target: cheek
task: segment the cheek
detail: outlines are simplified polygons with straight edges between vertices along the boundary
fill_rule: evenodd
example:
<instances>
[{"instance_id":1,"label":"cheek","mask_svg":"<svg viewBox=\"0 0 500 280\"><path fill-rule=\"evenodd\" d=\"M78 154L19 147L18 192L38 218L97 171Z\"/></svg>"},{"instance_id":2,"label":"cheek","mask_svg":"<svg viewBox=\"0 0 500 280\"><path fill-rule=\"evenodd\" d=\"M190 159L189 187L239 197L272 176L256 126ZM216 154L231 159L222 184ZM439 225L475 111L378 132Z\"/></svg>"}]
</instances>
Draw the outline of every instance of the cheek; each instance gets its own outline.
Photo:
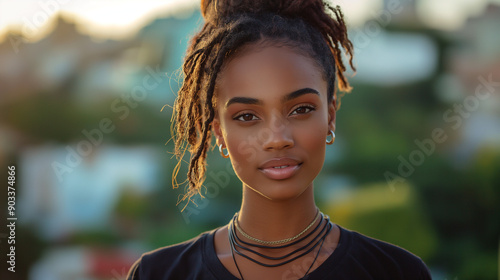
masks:
<instances>
[{"instance_id":1,"label":"cheek","mask_svg":"<svg viewBox=\"0 0 500 280\"><path fill-rule=\"evenodd\" d=\"M233 168L235 172L238 176L245 170L244 167L249 167L256 158L257 154L257 141L250 135L243 131L239 131L237 128L233 128L230 133L229 137L226 137L226 143L230 153L231 157L230 157Z\"/></svg>"},{"instance_id":2,"label":"cheek","mask_svg":"<svg viewBox=\"0 0 500 280\"><path fill-rule=\"evenodd\" d=\"M320 127L308 126L310 127L305 127L296 133L296 144L300 145L305 150L310 154L314 154L316 156L320 155L325 153L326 137L326 132Z\"/></svg>"},{"instance_id":3,"label":"cheek","mask_svg":"<svg viewBox=\"0 0 500 280\"><path fill-rule=\"evenodd\" d=\"M295 128L294 135L300 142L305 148L315 150L325 150L326 139L328 132L328 123L326 115L328 115L324 112L317 112L319 113L308 121L303 123Z\"/></svg>"}]
</instances>

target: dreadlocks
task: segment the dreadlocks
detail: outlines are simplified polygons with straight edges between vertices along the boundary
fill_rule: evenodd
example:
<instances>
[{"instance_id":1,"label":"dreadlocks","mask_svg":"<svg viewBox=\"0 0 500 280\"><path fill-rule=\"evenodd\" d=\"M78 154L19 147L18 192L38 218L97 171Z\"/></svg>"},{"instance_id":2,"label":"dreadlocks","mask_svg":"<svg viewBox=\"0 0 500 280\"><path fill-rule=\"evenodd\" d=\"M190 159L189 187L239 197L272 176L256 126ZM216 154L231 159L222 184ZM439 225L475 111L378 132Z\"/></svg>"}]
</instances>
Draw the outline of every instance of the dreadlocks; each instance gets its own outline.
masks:
<instances>
[{"instance_id":1,"label":"dreadlocks","mask_svg":"<svg viewBox=\"0 0 500 280\"><path fill-rule=\"evenodd\" d=\"M279 1L257 0L201 0L201 9L205 22L201 30L191 39L183 65L184 80L174 105L174 114L172 118L172 131L175 138L175 154L179 160L174 170L172 182L175 189L179 185L176 180L185 152L189 151L191 155L187 176L189 183L187 190L179 199L178 203L185 200L192 201L193 195L199 193L205 176L207 151L211 142L211 128L215 115L216 99L214 94L218 75L231 58L246 45L264 40L293 47L313 59L321 70L327 83L328 102L334 100L339 107L340 101L335 89L335 80L338 80L338 86L341 91L350 92L351 88L343 73L346 69L340 48L342 47L349 57L349 65L355 71L353 64L353 46L348 36L340 6L332 7L324 0L285 0Z\"/></svg>"}]
</instances>

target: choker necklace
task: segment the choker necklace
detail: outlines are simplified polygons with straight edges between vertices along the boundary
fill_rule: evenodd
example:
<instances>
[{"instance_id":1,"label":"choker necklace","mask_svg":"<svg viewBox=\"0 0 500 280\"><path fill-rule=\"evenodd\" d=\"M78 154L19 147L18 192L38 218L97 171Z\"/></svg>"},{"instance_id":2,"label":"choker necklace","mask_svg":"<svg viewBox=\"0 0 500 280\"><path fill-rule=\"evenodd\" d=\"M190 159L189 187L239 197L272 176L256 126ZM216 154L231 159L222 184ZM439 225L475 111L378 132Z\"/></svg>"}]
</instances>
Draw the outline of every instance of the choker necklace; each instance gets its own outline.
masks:
<instances>
[{"instance_id":1,"label":"choker necklace","mask_svg":"<svg viewBox=\"0 0 500 280\"><path fill-rule=\"evenodd\" d=\"M240 234L249 239L258 243L268 245L277 245L289 242L294 240L298 238L303 235L306 231L310 229L318 219L320 215L319 208L317 208L316 216L315 217L313 221L302 231L298 234L296 236L280 240L274 241L264 241L251 236L245 232L243 230L239 225L238 220L238 218L235 219L235 224L236 228ZM236 213L235 216L238 215L239 217L239 213Z\"/></svg>"},{"instance_id":2,"label":"choker necklace","mask_svg":"<svg viewBox=\"0 0 500 280\"><path fill-rule=\"evenodd\" d=\"M333 224L330 222L329 217L320 212L318 208L318 214L315 220L321 215L320 223L309 233L305 236L291 243L278 246L270 246L246 242L240 239L236 233L235 226L237 223L238 213L236 213L228 226L228 236L233 260L240 276L242 280L244 279L236 260L234 253L235 253L261 266L268 267L275 267L284 265L306 255L315 249L319 244L319 248L313 261L306 272L304 278L309 272L319 255L325 239L333 228ZM305 240L317 231L323 223L323 221L326 221L319 232L306 244L285 255L277 257L273 257L257 252L248 246L269 249L277 249L289 247ZM286 260L276 263L269 264L258 261L251 256L253 254L269 260L276 261L286 259Z\"/></svg>"}]
</instances>

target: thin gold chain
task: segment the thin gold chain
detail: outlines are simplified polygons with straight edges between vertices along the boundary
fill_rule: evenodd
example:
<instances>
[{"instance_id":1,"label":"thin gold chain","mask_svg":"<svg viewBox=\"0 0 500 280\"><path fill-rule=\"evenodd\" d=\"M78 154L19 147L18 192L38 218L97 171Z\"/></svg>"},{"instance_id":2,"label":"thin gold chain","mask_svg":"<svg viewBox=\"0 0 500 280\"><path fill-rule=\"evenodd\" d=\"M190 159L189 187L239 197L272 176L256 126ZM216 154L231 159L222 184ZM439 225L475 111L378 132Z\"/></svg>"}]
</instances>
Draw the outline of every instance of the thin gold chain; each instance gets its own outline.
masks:
<instances>
[{"instance_id":1,"label":"thin gold chain","mask_svg":"<svg viewBox=\"0 0 500 280\"><path fill-rule=\"evenodd\" d=\"M258 239L249 235L243 231L240 227L238 223L238 219L236 218L235 220L235 224L236 228L243 236L256 242L261 244L270 245L276 245L286 243L294 240L298 238L305 233L309 229L313 226L318 219L320 215L319 208L318 210L314 220L302 231L298 234L296 236L280 240L274 241L266 241Z\"/></svg>"}]
</instances>

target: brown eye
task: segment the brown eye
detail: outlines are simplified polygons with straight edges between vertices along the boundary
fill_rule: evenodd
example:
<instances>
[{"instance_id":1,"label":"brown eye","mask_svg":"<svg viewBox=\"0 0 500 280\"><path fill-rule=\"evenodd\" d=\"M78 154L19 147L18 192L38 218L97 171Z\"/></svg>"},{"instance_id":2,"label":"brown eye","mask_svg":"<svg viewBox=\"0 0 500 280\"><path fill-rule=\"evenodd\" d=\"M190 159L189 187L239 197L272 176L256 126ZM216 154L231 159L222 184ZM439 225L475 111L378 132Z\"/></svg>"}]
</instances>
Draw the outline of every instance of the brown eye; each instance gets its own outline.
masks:
<instances>
[{"instance_id":1,"label":"brown eye","mask_svg":"<svg viewBox=\"0 0 500 280\"><path fill-rule=\"evenodd\" d=\"M302 107L298 108L294 111L297 112L299 114L301 114L306 113L306 109L308 108Z\"/></svg>"},{"instance_id":2,"label":"brown eye","mask_svg":"<svg viewBox=\"0 0 500 280\"><path fill-rule=\"evenodd\" d=\"M245 122L259 119L254 115L249 113L245 113L247 114L243 114L236 117L233 119Z\"/></svg>"},{"instance_id":3,"label":"brown eye","mask_svg":"<svg viewBox=\"0 0 500 280\"><path fill-rule=\"evenodd\" d=\"M309 113L309 112L314 110L314 108L309 106L303 106L296 108L292 113L292 115L296 114L300 114L298 115Z\"/></svg>"}]
</instances>

